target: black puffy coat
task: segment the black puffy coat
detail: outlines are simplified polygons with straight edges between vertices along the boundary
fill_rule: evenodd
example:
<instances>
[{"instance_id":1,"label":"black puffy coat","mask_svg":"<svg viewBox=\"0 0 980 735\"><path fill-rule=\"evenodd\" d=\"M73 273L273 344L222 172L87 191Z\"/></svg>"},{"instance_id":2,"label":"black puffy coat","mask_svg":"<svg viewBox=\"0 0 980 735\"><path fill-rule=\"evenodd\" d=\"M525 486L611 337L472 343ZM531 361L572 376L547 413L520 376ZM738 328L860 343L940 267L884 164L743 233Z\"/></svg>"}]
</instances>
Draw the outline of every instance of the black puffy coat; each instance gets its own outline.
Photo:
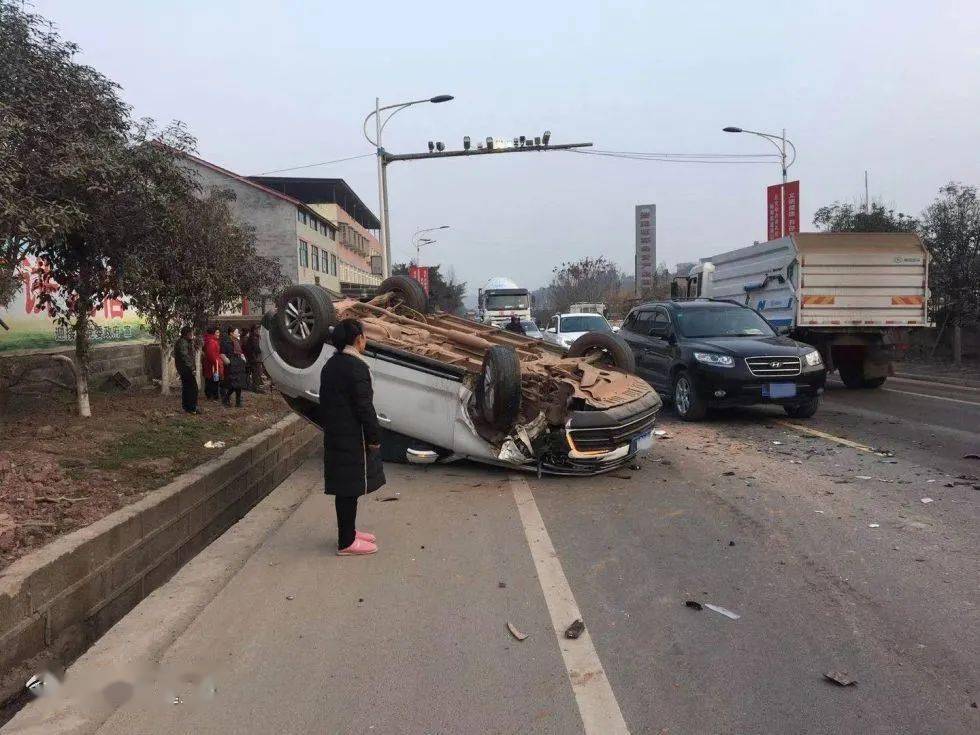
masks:
<instances>
[{"instance_id":1,"label":"black puffy coat","mask_svg":"<svg viewBox=\"0 0 980 735\"><path fill-rule=\"evenodd\" d=\"M320 418L324 433L324 485L325 493L345 497L354 497L375 491L386 483L380 451L368 449L368 445L381 445L381 431L373 403L372 379L367 364L359 357L338 351L326 363L321 371L320 394Z\"/></svg>"},{"instance_id":2,"label":"black puffy coat","mask_svg":"<svg viewBox=\"0 0 980 735\"><path fill-rule=\"evenodd\" d=\"M229 362L225 365L224 380L224 387L231 390L244 388L246 363L239 340L229 338L221 341L221 354L228 358Z\"/></svg>"}]
</instances>

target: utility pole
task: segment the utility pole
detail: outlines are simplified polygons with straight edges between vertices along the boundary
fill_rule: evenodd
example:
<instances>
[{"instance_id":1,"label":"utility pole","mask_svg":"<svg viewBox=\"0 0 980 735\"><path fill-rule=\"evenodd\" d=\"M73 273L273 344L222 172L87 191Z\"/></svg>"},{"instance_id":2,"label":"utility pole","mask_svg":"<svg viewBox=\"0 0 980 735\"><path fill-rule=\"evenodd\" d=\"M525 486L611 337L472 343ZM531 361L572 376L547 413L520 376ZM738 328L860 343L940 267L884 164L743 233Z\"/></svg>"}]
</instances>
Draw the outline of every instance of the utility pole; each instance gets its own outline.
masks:
<instances>
[{"instance_id":1,"label":"utility pole","mask_svg":"<svg viewBox=\"0 0 980 735\"><path fill-rule=\"evenodd\" d=\"M870 210L869 187L868 172L866 169L864 173L865 193L865 213L869 214Z\"/></svg>"}]
</instances>

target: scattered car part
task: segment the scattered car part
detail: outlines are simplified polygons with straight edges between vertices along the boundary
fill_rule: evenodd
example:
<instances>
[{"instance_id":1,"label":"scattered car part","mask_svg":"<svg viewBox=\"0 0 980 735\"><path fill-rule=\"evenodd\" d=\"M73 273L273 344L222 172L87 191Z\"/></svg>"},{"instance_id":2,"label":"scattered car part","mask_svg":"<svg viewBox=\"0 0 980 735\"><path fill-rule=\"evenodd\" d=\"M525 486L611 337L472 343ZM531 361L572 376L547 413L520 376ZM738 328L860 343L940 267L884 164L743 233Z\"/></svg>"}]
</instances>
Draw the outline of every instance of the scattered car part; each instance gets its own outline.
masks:
<instances>
[{"instance_id":1,"label":"scattered car part","mask_svg":"<svg viewBox=\"0 0 980 735\"><path fill-rule=\"evenodd\" d=\"M850 677L847 672L836 671L824 672L824 679L844 688L845 687L855 685L858 681Z\"/></svg>"},{"instance_id":2,"label":"scattered car part","mask_svg":"<svg viewBox=\"0 0 980 735\"><path fill-rule=\"evenodd\" d=\"M733 620L738 620L741 616L734 612L723 607L709 603L705 603L704 607L721 614Z\"/></svg>"},{"instance_id":3,"label":"scattered car part","mask_svg":"<svg viewBox=\"0 0 980 735\"><path fill-rule=\"evenodd\" d=\"M523 641L530 636L527 634L523 633L514 626L511 622L507 622L507 627L509 631L514 638L519 641Z\"/></svg>"},{"instance_id":4,"label":"scattered car part","mask_svg":"<svg viewBox=\"0 0 980 735\"><path fill-rule=\"evenodd\" d=\"M505 346L495 345L486 352L476 387L476 400L478 409L483 419L492 427L499 430L505 429L516 420L520 412L521 392L521 372L520 363L516 351Z\"/></svg>"},{"instance_id":5,"label":"scattered car part","mask_svg":"<svg viewBox=\"0 0 980 735\"><path fill-rule=\"evenodd\" d=\"M585 629L585 624L581 619L577 619L570 625L566 629L564 634L566 638L574 640L579 638Z\"/></svg>"},{"instance_id":6,"label":"scattered car part","mask_svg":"<svg viewBox=\"0 0 980 735\"><path fill-rule=\"evenodd\" d=\"M585 357L597 353L601 355L600 363L606 366L617 368L629 373L636 373L636 359L630 347L626 341L612 333L596 332L587 332L575 340L568 349L568 357Z\"/></svg>"},{"instance_id":7,"label":"scattered car part","mask_svg":"<svg viewBox=\"0 0 980 735\"><path fill-rule=\"evenodd\" d=\"M703 605L695 600L688 600L685 602L685 606L699 611L703 610Z\"/></svg>"}]
</instances>

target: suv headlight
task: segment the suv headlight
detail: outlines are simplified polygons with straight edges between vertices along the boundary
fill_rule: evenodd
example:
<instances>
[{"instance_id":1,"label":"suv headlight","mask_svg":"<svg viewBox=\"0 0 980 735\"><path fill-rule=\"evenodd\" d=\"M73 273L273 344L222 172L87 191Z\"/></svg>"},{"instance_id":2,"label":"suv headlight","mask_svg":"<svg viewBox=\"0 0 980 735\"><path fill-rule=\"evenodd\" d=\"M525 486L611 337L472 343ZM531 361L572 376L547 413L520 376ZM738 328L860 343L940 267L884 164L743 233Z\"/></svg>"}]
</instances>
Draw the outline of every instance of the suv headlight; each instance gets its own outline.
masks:
<instances>
[{"instance_id":1,"label":"suv headlight","mask_svg":"<svg viewBox=\"0 0 980 735\"><path fill-rule=\"evenodd\" d=\"M804 355L805 364L810 367L816 367L823 365L820 353L816 350L812 350Z\"/></svg>"},{"instance_id":2,"label":"suv headlight","mask_svg":"<svg viewBox=\"0 0 980 735\"><path fill-rule=\"evenodd\" d=\"M729 355L725 355L707 352L694 352L694 356L697 361L705 364L722 367L734 367L734 358Z\"/></svg>"}]
</instances>

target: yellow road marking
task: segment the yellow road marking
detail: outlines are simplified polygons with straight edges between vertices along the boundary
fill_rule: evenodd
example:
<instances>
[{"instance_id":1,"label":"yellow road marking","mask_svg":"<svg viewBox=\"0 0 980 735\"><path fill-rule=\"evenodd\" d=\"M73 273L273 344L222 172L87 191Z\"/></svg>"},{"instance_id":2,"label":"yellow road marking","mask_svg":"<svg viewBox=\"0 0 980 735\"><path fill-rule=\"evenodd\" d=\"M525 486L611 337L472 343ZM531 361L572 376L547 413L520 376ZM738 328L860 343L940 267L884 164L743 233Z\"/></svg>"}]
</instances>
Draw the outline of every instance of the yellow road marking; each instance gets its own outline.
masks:
<instances>
[{"instance_id":1,"label":"yellow road marking","mask_svg":"<svg viewBox=\"0 0 980 735\"><path fill-rule=\"evenodd\" d=\"M863 451L870 452L875 452L874 448L834 435L784 420L775 420L775 423L790 429L798 433L816 436L840 444Z\"/></svg>"}]
</instances>

